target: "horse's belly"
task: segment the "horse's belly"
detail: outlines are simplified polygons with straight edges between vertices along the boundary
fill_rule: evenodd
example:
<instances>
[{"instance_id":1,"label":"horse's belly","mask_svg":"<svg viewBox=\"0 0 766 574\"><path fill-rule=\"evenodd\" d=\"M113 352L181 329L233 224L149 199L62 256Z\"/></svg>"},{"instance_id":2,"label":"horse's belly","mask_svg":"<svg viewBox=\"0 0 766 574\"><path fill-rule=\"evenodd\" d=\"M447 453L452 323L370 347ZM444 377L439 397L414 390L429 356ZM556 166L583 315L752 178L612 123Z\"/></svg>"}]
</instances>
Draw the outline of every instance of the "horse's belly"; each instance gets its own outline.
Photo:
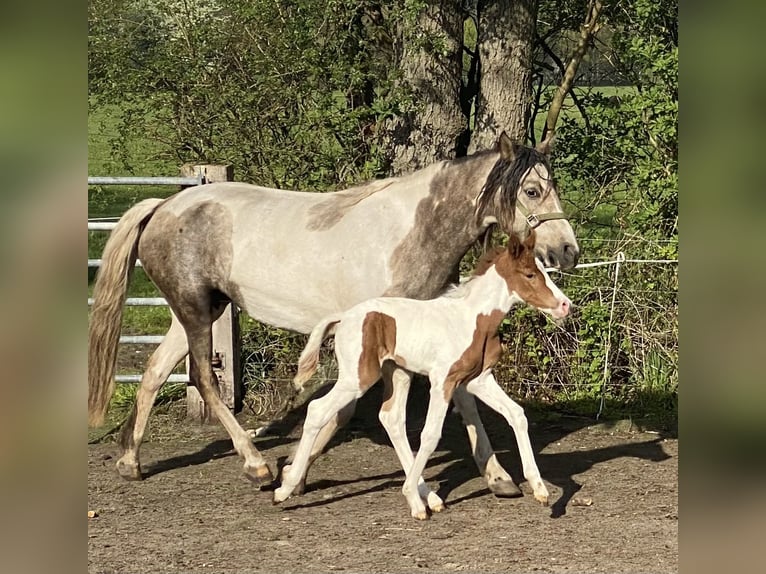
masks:
<instances>
[{"instance_id":1,"label":"horse's belly","mask_svg":"<svg viewBox=\"0 0 766 574\"><path fill-rule=\"evenodd\" d=\"M363 280L354 276L351 269L339 269L334 265L323 266L316 258L306 258L302 265L285 265L280 268L255 263L239 274L235 269L231 278L238 292L235 298L240 306L254 319L278 327L308 333L322 319L328 315L346 310L360 302L381 295L385 290L384 274L370 271Z\"/></svg>"}]
</instances>

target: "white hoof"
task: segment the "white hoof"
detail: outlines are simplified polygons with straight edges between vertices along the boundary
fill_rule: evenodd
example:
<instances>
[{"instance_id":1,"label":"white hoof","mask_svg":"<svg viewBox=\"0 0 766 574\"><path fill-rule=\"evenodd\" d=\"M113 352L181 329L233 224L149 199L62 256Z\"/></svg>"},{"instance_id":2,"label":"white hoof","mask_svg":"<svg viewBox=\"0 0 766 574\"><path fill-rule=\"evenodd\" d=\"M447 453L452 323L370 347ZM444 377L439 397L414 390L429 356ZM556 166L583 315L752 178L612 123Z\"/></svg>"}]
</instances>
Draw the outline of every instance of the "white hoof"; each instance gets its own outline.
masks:
<instances>
[{"instance_id":1,"label":"white hoof","mask_svg":"<svg viewBox=\"0 0 766 574\"><path fill-rule=\"evenodd\" d=\"M445 505L442 499L435 493L432 490L427 497L427 502L428 506L431 511L436 513L441 512L445 509Z\"/></svg>"}]
</instances>

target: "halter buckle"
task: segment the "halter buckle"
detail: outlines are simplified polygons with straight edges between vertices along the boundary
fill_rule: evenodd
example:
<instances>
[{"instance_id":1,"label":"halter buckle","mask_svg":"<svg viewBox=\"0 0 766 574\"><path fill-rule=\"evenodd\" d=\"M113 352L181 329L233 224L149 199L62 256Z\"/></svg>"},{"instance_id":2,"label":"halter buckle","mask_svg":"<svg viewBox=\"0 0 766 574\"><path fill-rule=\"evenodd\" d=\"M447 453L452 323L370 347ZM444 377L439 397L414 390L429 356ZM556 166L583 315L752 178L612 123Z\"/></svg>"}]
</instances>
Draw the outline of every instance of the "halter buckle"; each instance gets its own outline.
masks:
<instances>
[{"instance_id":1,"label":"halter buckle","mask_svg":"<svg viewBox=\"0 0 766 574\"><path fill-rule=\"evenodd\" d=\"M532 213L526 217L526 220L529 226L533 229L537 227L541 222L536 214Z\"/></svg>"}]
</instances>

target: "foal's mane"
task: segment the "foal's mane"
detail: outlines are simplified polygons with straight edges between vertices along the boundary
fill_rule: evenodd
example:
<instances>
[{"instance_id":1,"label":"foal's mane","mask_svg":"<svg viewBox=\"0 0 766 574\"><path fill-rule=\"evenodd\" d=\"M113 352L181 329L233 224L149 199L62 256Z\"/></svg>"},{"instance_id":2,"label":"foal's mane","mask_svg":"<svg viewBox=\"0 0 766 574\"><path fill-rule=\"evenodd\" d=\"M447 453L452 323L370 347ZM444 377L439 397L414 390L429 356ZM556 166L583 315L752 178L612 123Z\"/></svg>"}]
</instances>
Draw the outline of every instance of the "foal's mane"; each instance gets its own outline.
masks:
<instances>
[{"instance_id":1,"label":"foal's mane","mask_svg":"<svg viewBox=\"0 0 766 574\"><path fill-rule=\"evenodd\" d=\"M515 157L511 162L501 156L497 161L490 172L485 183L478 196L476 212L478 221L483 220L486 212L494 201L496 196L500 193L499 201L500 207L506 219L506 224L508 228L513 221L515 213L515 205L517 198L517 191L523 175L532 167L537 164L543 164L552 178L552 169L548 156L535 149L524 146L518 146L515 151Z\"/></svg>"},{"instance_id":2,"label":"foal's mane","mask_svg":"<svg viewBox=\"0 0 766 574\"><path fill-rule=\"evenodd\" d=\"M450 297L460 297L466 294L473 280L486 273L489 268L494 264L507 248L500 246L495 246L482 254L478 261L474 270L468 278L461 283L451 285L444 291L443 296Z\"/></svg>"}]
</instances>

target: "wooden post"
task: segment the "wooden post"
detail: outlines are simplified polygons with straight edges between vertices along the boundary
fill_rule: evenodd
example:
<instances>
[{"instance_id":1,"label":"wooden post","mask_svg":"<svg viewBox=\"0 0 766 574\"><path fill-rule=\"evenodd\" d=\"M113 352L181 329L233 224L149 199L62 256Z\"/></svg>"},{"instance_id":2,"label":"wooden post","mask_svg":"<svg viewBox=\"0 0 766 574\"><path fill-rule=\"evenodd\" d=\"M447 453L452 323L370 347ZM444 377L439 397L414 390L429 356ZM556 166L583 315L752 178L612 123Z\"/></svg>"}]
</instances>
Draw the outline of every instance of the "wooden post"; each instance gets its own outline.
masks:
<instances>
[{"instance_id":1,"label":"wooden post","mask_svg":"<svg viewBox=\"0 0 766 574\"><path fill-rule=\"evenodd\" d=\"M213 348L212 359L214 373L217 378L221 399L235 413L241 410L244 392L240 366L240 354L239 311L236 304L232 303L226 309L220 318L213 324L212 333ZM228 165L194 165L186 164L181 167L182 177L194 177L201 174L204 183L210 183L233 180L233 168ZM192 384L187 384L187 417L202 422L214 422L215 420L198 391Z\"/></svg>"}]
</instances>

